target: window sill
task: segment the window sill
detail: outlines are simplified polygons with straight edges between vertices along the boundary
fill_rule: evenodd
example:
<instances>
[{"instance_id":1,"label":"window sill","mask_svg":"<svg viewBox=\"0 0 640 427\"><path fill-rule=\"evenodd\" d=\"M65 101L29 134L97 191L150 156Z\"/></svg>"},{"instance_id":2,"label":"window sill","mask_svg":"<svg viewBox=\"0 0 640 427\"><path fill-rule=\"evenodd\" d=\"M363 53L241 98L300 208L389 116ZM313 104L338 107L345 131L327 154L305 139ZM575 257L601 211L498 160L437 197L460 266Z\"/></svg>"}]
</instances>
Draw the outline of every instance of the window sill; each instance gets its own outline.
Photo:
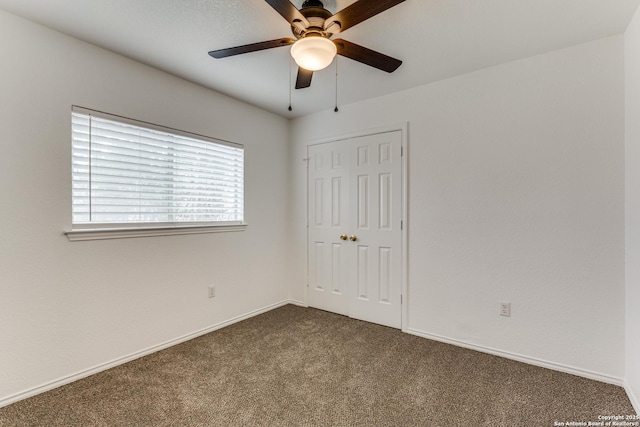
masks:
<instances>
[{"instance_id":1,"label":"window sill","mask_svg":"<svg viewBox=\"0 0 640 427\"><path fill-rule=\"evenodd\" d=\"M247 224L241 224L239 225L216 225L194 226L151 227L135 228L118 228L80 229L63 232L71 242L80 241L132 238L179 235L210 233L231 232L245 231Z\"/></svg>"}]
</instances>

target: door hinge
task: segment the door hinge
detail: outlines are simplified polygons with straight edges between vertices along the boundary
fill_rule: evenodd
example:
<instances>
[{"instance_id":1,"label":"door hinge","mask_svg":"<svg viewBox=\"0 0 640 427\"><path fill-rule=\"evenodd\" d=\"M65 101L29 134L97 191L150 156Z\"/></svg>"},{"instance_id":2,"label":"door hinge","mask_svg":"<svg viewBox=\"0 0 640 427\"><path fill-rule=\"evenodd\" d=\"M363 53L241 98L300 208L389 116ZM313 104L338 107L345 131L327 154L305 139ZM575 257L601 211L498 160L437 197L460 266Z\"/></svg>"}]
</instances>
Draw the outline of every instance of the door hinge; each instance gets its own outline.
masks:
<instances>
[{"instance_id":1,"label":"door hinge","mask_svg":"<svg viewBox=\"0 0 640 427\"><path fill-rule=\"evenodd\" d=\"M405 155L404 154L404 147L401 147L401 156Z\"/></svg>"},{"instance_id":2,"label":"door hinge","mask_svg":"<svg viewBox=\"0 0 640 427\"><path fill-rule=\"evenodd\" d=\"M402 306L403 302L403 296L401 293L400 298L401 302L400 300Z\"/></svg>"},{"instance_id":3,"label":"door hinge","mask_svg":"<svg viewBox=\"0 0 640 427\"><path fill-rule=\"evenodd\" d=\"M403 229L403 221L401 221L401 227L400 227L402 231Z\"/></svg>"}]
</instances>

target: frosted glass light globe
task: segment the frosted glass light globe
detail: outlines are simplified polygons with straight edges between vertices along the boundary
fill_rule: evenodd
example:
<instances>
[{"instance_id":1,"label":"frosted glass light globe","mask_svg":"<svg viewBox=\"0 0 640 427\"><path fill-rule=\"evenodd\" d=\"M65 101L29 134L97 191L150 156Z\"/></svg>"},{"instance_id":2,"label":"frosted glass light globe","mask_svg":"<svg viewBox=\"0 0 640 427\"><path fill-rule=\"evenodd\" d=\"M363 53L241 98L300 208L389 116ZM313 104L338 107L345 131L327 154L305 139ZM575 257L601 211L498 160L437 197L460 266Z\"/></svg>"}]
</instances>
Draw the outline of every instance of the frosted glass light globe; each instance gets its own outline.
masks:
<instances>
[{"instance_id":1,"label":"frosted glass light globe","mask_svg":"<svg viewBox=\"0 0 640 427\"><path fill-rule=\"evenodd\" d=\"M321 36L310 36L300 39L295 42L291 49L291 54L298 66L309 71L316 71L324 69L331 64L337 52L336 45L330 40Z\"/></svg>"}]
</instances>

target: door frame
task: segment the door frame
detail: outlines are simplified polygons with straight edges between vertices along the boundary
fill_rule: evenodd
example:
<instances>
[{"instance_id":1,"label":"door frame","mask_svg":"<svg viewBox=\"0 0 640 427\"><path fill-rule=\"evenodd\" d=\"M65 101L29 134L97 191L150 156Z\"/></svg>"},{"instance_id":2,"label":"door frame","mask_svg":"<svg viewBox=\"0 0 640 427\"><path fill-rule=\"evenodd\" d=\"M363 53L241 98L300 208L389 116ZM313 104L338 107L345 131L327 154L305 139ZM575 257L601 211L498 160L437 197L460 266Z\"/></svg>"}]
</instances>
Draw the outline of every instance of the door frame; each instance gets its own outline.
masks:
<instances>
[{"instance_id":1,"label":"door frame","mask_svg":"<svg viewBox=\"0 0 640 427\"><path fill-rule=\"evenodd\" d=\"M309 163L309 147L315 145L390 132L397 131L401 131L401 148L402 152L401 161L401 211L402 231L401 256L402 260L401 271L401 331L408 332L409 299L408 264L408 232L409 228L408 207L408 158L409 154L408 145L408 136L409 122L402 122L394 124L341 134L334 136L310 140L306 142L306 156L304 160L307 164L306 185L305 189L306 193L306 230L306 250L307 254L306 259L307 266L306 271L306 284L304 292L305 303L308 307L309 295L309 276L310 272L309 257L309 208L310 204L309 195L309 175L308 171Z\"/></svg>"}]
</instances>

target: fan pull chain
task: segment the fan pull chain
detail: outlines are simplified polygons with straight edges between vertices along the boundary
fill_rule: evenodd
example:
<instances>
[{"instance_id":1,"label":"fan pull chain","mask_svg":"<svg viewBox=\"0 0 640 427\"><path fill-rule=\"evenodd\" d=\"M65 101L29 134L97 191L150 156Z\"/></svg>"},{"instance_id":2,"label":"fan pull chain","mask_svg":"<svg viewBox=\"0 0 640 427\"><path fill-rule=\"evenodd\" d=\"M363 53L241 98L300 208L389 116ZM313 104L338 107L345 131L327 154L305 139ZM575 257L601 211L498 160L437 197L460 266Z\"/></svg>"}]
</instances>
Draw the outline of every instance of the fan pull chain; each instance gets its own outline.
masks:
<instances>
[{"instance_id":1,"label":"fan pull chain","mask_svg":"<svg viewBox=\"0 0 640 427\"><path fill-rule=\"evenodd\" d=\"M335 60L335 105L334 112L338 112L339 111L338 104L338 57L336 57Z\"/></svg>"},{"instance_id":2,"label":"fan pull chain","mask_svg":"<svg viewBox=\"0 0 640 427\"><path fill-rule=\"evenodd\" d=\"M290 55L289 56L289 102L288 111L292 112L292 101L291 103L292 97L292 70L291 72L292 66L292 59Z\"/></svg>"}]
</instances>

